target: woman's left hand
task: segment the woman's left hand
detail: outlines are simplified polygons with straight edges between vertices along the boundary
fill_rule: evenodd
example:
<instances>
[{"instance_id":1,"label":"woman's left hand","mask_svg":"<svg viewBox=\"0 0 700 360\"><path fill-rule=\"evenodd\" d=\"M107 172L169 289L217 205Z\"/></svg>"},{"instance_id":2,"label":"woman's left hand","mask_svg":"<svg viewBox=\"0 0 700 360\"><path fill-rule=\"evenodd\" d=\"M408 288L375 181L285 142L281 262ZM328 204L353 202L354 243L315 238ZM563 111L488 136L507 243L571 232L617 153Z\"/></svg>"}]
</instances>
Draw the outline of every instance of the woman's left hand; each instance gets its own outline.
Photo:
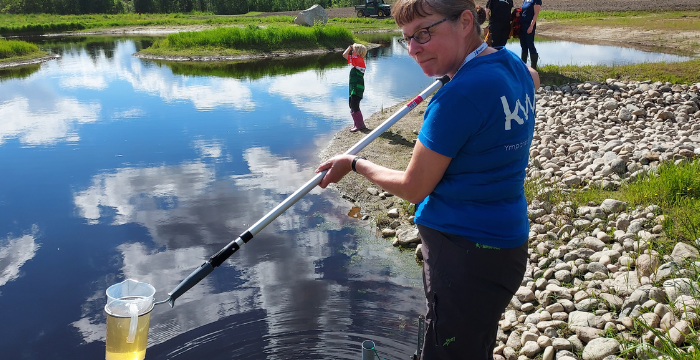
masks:
<instances>
[{"instance_id":1,"label":"woman's left hand","mask_svg":"<svg viewBox=\"0 0 700 360\"><path fill-rule=\"evenodd\" d=\"M532 22L529 27L527 31L528 34L531 34L533 31L535 23L533 22Z\"/></svg>"},{"instance_id":2,"label":"woman's left hand","mask_svg":"<svg viewBox=\"0 0 700 360\"><path fill-rule=\"evenodd\" d=\"M351 163L355 156L349 155L338 155L319 165L315 172L319 173L323 171L328 170L326 174L319 185L320 187L325 189L330 183L336 183L339 181L352 170Z\"/></svg>"}]
</instances>

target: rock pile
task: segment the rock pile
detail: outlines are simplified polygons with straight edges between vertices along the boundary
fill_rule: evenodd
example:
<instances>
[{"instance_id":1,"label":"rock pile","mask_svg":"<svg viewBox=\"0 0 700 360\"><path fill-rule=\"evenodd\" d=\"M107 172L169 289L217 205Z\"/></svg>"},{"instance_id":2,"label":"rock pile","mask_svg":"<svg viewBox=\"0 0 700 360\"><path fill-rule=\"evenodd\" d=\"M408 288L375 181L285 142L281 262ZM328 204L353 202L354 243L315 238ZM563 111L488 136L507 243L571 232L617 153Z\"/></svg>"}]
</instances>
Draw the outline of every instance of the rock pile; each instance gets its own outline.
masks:
<instances>
[{"instance_id":1,"label":"rock pile","mask_svg":"<svg viewBox=\"0 0 700 360\"><path fill-rule=\"evenodd\" d=\"M615 359L627 342L661 345L654 332L638 325L638 321L665 334L677 345L687 342L692 335L691 329L700 325L696 309L700 310L699 287L688 266L700 266L699 239L693 244L677 243L670 255L661 255L648 246L663 236L663 216L657 206L629 209L627 204L613 199L597 204L575 207L569 203L551 204L538 197L527 206L530 221L529 253L530 259L522 285L512 300L500 323L495 358L510 360L540 357L544 360L588 360ZM537 93L535 135L530 150L530 165L527 170L528 180L543 183L543 192L555 190L572 191L593 186L611 190L644 174L654 173L662 161L680 162L700 156L700 84L684 85L644 82L623 82L610 79L603 83L596 82L540 88ZM420 259L420 237L407 214L394 207L387 214L389 226L381 231L384 237L396 236L393 245L417 247L416 254ZM655 349L637 350L633 357L644 358ZM372 187L370 194L387 197L392 195Z\"/></svg>"},{"instance_id":2,"label":"rock pile","mask_svg":"<svg viewBox=\"0 0 700 360\"><path fill-rule=\"evenodd\" d=\"M537 92L536 129L530 152L531 162L527 176L532 179L541 178L569 188L585 187L592 185L611 190L617 188L623 179L634 179L643 173L651 171L662 161L680 161L700 155L700 84L684 85L643 82L622 82L610 79L604 83L588 82L574 86L546 87Z\"/></svg>"}]
</instances>

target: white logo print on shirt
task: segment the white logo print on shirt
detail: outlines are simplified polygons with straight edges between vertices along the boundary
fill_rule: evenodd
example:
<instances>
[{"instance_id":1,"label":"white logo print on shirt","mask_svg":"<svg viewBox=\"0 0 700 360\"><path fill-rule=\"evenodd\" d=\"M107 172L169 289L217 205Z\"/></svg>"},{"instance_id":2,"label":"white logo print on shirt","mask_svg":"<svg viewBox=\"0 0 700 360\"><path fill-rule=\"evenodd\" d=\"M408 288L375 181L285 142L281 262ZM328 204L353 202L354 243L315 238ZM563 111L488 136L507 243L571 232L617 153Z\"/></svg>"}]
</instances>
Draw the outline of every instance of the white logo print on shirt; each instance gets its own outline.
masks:
<instances>
[{"instance_id":1,"label":"white logo print on shirt","mask_svg":"<svg viewBox=\"0 0 700 360\"><path fill-rule=\"evenodd\" d=\"M525 104L525 108L521 103L519 99L516 102L512 111L511 110L507 98L502 95L501 100L505 115L505 130L511 130L511 121L514 120L520 125L523 125L525 121L529 119L529 113L531 109L534 116L535 106L536 103L534 97L533 98L531 103L529 95L527 93L524 100ZM518 115L519 110L522 110L525 120L524 120Z\"/></svg>"}]
</instances>

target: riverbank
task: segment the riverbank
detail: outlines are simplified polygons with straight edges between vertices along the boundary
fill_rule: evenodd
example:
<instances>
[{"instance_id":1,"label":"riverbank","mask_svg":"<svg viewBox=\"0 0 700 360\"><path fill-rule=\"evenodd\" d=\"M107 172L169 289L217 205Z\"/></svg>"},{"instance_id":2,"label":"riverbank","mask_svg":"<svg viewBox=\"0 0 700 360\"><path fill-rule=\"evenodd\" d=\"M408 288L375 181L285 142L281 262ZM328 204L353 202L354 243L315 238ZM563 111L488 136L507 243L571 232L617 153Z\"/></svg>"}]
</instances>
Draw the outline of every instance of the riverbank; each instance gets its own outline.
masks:
<instances>
[{"instance_id":1,"label":"riverbank","mask_svg":"<svg viewBox=\"0 0 700 360\"><path fill-rule=\"evenodd\" d=\"M526 359L601 359L610 355L644 358L674 351L694 352L700 342L692 329L697 327L700 294L696 283L700 254L694 241L700 234L695 231L700 225L698 180L700 149L700 84L683 85L649 81L608 81L542 87L537 92L537 118L525 188L529 200L530 234L530 256L524 280L500 322L495 359L515 360L524 355ZM355 173L351 173L333 187L345 198L361 208L362 218L376 223L379 235L388 238L395 246L416 247L420 257L420 238L411 220L411 205L377 187ZM359 153L375 163L397 169L407 167L427 102L421 104ZM343 129L320 154L321 161L350 147L365 135ZM374 114L365 121L372 130L405 104L401 103ZM648 176L649 181L634 181Z\"/></svg>"},{"instance_id":2,"label":"riverbank","mask_svg":"<svg viewBox=\"0 0 700 360\"><path fill-rule=\"evenodd\" d=\"M173 59L183 59L203 61L247 59L300 56L323 52L340 51L356 41L351 32L345 28L337 26L307 27L288 26L284 27L262 27L251 25L244 28L231 27L199 31L170 34L166 38L157 40L149 47L138 52L140 57L158 58L166 60Z\"/></svg>"}]
</instances>

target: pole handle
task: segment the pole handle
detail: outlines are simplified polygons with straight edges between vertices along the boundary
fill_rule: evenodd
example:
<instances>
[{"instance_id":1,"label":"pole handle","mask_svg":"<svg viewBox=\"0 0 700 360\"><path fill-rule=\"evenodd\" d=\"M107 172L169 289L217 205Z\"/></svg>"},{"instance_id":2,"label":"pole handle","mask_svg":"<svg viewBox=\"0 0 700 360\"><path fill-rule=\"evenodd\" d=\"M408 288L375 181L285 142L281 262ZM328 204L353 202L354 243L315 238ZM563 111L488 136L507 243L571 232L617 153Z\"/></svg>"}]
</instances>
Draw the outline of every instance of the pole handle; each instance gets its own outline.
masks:
<instances>
[{"instance_id":1,"label":"pole handle","mask_svg":"<svg viewBox=\"0 0 700 360\"><path fill-rule=\"evenodd\" d=\"M207 261L194 271L185 279L174 289L168 293L169 297L169 303L173 308L175 300L185 292L191 288L204 278L215 269L209 261Z\"/></svg>"}]
</instances>

